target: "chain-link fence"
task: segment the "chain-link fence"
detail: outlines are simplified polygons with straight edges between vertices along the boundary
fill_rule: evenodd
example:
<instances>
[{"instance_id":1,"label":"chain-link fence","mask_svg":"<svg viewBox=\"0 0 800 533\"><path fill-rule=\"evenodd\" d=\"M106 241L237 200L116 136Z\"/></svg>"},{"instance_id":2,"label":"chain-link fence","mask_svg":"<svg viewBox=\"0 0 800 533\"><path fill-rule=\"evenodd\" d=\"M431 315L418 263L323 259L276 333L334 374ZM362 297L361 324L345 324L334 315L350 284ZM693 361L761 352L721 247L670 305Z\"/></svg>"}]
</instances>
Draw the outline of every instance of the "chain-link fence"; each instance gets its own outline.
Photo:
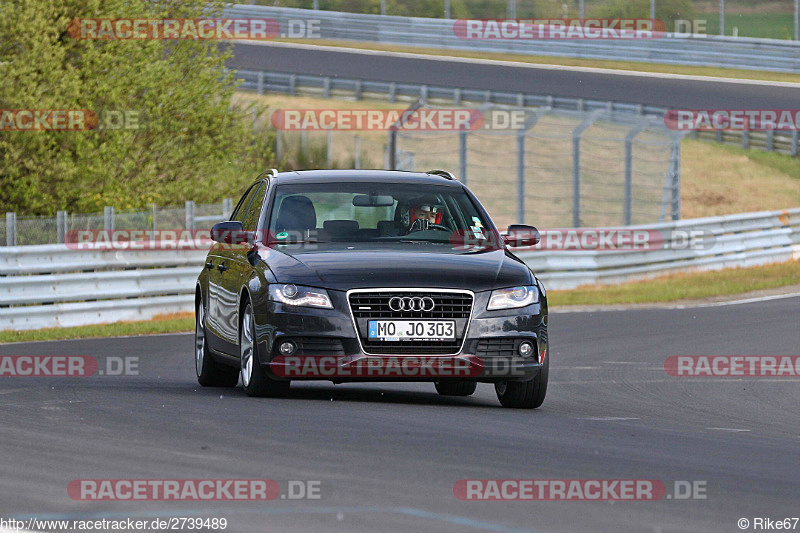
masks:
<instances>
[{"instance_id":1,"label":"chain-link fence","mask_svg":"<svg viewBox=\"0 0 800 533\"><path fill-rule=\"evenodd\" d=\"M229 218L232 211L232 199L226 198L222 203L210 204L199 204L189 201L182 207L171 206L167 207L152 205L149 210L116 210L110 206L105 208L103 212L91 213L67 213L60 210L55 217L19 216L14 213L8 213L0 221L0 246L19 246L64 243L69 231L82 230L182 230L186 229L195 230L209 229L215 223Z\"/></svg>"},{"instance_id":2,"label":"chain-link fence","mask_svg":"<svg viewBox=\"0 0 800 533\"><path fill-rule=\"evenodd\" d=\"M649 223L678 219L680 215L680 137L664 127L663 122L646 117L596 111L588 113L544 110L519 110L527 116L524 128L499 130L485 129L457 132L397 132L396 149L405 156L397 158L396 167L407 170L452 169L481 200L498 226L503 227L513 223L524 223L546 227L592 227Z\"/></svg>"},{"instance_id":3,"label":"chain-link fence","mask_svg":"<svg viewBox=\"0 0 800 533\"><path fill-rule=\"evenodd\" d=\"M279 150L301 154L310 161L292 161L291 168L393 168L424 171L436 168L451 170L475 192L500 228L516 222L545 227L593 227L653 223L680 218L680 135L665 128L663 120L645 115L598 110L582 112L539 108L515 108L487 105L478 108L489 125L472 131L424 131L400 130L387 136L386 131L328 131L280 132ZM234 202L227 198L220 204L197 204L191 201L180 207L151 206L148 210L119 211L107 206L103 213L69 214L60 211L56 217L21 217L9 212L0 223L0 245L49 244L63 242L67 233L74 230L124 229L129 230L161 230L206 229L230 216ZM522 128L496 128L494 112L520 113Z\"/></svg>"}]
</instances>

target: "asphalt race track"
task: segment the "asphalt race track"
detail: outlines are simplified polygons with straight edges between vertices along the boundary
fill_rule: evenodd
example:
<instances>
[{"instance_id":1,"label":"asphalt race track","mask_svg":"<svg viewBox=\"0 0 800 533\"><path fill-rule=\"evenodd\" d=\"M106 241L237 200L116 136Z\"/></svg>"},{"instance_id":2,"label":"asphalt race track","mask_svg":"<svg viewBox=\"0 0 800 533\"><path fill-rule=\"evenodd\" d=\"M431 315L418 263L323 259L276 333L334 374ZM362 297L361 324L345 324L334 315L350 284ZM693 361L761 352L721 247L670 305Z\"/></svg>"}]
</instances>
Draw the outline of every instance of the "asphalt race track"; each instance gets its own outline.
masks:
<instances>
[{"instance_id":1,"label":"asphalt race track","mask_svg":"<svg viewBox=\"0 0 800 533\"><path fill-rule=\"evenodd\" d=\"M0 488L3 518L121 518L206 516L228 518L228 531L458 531L537 532L624 531L738 531L737 519L759 517L782 518L800 515L800 396L797 378L681 378L668 376L662 364L669 355L800 355L799 297L753 303L692 309L553 314L551 318L551 378L547 401L538 411L501 409L491 386L481 384L473 398L439 398L431 384L299 384L288 399L252 399L238 389L200 389L194 377L191 334L2 345L0 355L83 355L139 358L139 376L72 378L46 377L0 377ZM71 500L66 489L70 480L87 479L260 479L321 481L321 500L254 502L84 502ZM664 481L670 493L675 480L706 482L706 499L643 501L474 502L457 500L452 490L456 480L475 479L655 479Z\"/></svg>"},{"instance_id":2,"label":"asphalt race track","mask_svg":"<svg viewBox=\"0 0 800 533\"><path fill-rule=\"evenodd\" d=\"M291 46L281 43L255 44L235 43L233 57L227 65L232 68L258 70L404 83L411 83L567 97L652 105L680 109L795 109L800 98L800 87L769 82L751 83L665 77L646 73L633 75L583 71L569 68L549 68L452 60L430 56L391 54L369 51L344 50L333 47Z\"/></svg>"}]
</instances>

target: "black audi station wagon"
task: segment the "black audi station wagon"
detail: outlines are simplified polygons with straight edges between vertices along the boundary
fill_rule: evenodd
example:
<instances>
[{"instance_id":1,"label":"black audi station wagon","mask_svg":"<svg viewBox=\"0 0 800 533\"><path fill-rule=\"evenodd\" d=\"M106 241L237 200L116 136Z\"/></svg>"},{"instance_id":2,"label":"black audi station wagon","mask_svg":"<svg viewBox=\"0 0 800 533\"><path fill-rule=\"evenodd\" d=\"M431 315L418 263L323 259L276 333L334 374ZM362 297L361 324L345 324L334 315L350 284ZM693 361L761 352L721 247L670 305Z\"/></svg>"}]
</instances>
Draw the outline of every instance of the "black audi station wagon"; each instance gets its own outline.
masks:
<instances>
[{"instance_id":1,"label":"black audi station wagon","mask_svg":"<svg viewBox=\"0 0 800 533\"><path fill-rule=\"evenodd\" d=\"M547 334L548 312L544 287L527 265L508 249L538 244L539 234L532 226L513 225L502 235L472 192L445 170L425 172L329 170L278 173L274 170L261 175L242 196L229 221L218 223L212 229L213 244L197 282L195 363L198 380L202 386L235 387L240 377L246 393L253 396L280 396L288 394L291 381L315 379L337 383L359 381L431 381L441 395L468 396L475 392L477 383L493 383L500 403L505 407L534 408L542 404L547 390L549 357Z\"/></svg>"}]
</instances>

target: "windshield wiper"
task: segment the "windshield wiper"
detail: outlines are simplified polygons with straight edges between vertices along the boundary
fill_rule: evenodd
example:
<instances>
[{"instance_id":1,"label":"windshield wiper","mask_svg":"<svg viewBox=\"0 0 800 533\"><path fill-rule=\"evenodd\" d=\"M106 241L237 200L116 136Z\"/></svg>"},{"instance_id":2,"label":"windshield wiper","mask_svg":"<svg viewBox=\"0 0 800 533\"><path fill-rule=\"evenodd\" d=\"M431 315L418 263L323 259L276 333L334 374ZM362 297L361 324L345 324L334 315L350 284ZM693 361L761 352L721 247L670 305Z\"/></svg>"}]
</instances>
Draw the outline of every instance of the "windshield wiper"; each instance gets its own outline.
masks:
<instances>
[{"instance_id":1,"label":"windshield wiper","mask_svg":"<svg viewBox=\"0 0 800 533\"><path fill-rule=\"evenodd\" d=\"M400 239L398 240L389 241L389 242L412 243L440 244L449 244L449 241L444 241L425 239Z\"/></svg>"}]
</instances>

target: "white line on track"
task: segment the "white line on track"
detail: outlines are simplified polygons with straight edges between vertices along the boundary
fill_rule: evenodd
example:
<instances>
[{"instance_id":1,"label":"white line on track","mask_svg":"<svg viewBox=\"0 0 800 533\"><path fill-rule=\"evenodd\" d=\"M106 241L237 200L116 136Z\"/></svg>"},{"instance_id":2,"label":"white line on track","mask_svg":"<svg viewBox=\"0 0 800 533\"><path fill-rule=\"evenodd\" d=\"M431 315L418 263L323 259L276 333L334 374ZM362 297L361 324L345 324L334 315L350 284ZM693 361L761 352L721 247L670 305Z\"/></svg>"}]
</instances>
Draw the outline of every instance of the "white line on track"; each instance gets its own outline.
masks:
<instances>
[{"instance_id":1,"label":"white line on track","mask_svg":"<svg viewBox=\"0 0 800 533\"><path fill-rule=\"evenodd\" d=\"M750 429L728 428L715 427L711 427L709 428L705 428L709 430L714 430L732 432L748 432L752 431Z\"/></svg>"},{"instance_id":2,"label":"white line on track","mask_svg":"<svg viewBox=\"0 0 800 533\"><path fill-rule=\"evenodd\" d=\"M769 383L800 383L800 379L796 378L772 378L766 379L759 377L751 377L747 379L738 379L714 377L709 378L687 377L679 377L675 376L668 379L657 379L625 380L625 384L645 384L674 383L678 380L684 379L687 383L733 383L746 382ZM591 380L562 380L554 379L551 375L550 383L562 385L578 385L602 383L608 382L607 378L599 375L597 379Z\"/></svg>"},{"instance_id":3,"label":"white line on track","mask_svg":"<svg viewBox=\"0 0 800 533\"><path fill-rule=\"evenodd\" d=\"M624 76L699 81L706 82L740 84L777 87L800 88L800 83L707 76L675 74L668 73L633 71L627 70L531 63L503 60L495 60L476 58L403 52L396 52L345 47L293 43L238 40L237 43L282 48L294 48L334 52L342 52L365 55L404 58L408 59L477 64L545 70L579 72Z\"/></svg>"},{"instance_id":4,"label":"white line on track","mask_svg":"<svg viewBox=\"0 0 800 533\"><path fill-rule=\"evenodd\" d=\"M15 389L9 389L0 391L0 395L12 394L13 393L27 391L31 389L27 388L17 388ZM1 529L0 528L0 533L3 533Z\"/></svg>"},{"instance_id":5,"label":"white line on track","mask_svg":"<svg viewBox=\"0 0 800 533\"><path fill-rule=\"evenodd\" d=\"M594 417L576 417L577 420L602 421L622 421L637 420L641 420L640 418L630 417L622 417L600 416Z\"/></svg>"},{"instance_id":6,"label":"white line on track","mask_svg":"<svg viewBox=\"0 0 800 533\"><path fill-rule=\"evenodd\" d=\"M678 304L674 305L653 303L652 306L644 306L630 307L626 308L622 307L613 307L613 303L611 307L597 307L574 309L553 307L549 309L549 313L589 313L609 311L631 311L654 310L674 310L716 307L754 303L790 298L800 297L800 292L784 294L718 302L688 304Z\"/></svg>"}]
</instances>

